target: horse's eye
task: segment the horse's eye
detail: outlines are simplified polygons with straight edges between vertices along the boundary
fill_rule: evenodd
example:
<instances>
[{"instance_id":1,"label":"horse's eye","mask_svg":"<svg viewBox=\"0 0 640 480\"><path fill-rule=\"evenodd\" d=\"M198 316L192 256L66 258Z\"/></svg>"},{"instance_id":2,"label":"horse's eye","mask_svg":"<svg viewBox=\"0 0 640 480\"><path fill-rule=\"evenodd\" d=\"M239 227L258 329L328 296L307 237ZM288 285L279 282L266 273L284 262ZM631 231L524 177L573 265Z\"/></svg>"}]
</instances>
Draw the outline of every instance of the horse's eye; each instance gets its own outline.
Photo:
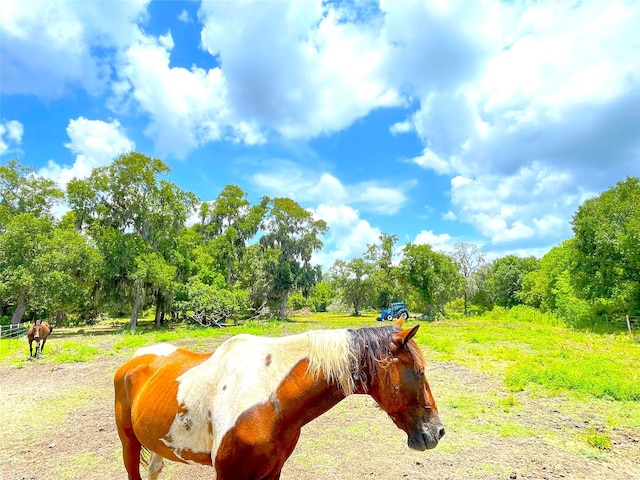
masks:
<instances>
[{"instance_id":1,"label":"horse's eye","mask_svg":"<svg viewBox=\"0 0 640 480\"><path fill-rule=\"evenodd\" d=\"M424 377L424 371L422 370L420 370L415 373L420 377Z\"/></svg>"}]
</instances>

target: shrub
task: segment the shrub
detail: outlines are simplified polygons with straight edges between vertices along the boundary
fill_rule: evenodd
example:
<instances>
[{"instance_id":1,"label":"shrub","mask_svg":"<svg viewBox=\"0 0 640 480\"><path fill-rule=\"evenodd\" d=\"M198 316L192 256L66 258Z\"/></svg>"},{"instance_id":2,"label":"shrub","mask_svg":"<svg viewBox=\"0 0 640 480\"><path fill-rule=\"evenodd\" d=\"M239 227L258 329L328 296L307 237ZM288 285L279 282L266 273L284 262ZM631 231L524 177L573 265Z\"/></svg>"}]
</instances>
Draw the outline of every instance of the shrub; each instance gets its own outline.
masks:
<instances>
[{"instance_id":1,"label":"shrub","mask_svg":"<svg viewBox=\"0 0 640 480\"><path fill-rule=\"evenodd\" d=\"M289 295L288 302L288 308L292 310L300 310L311 306L310 300L305 298L300 291L296 291Z\"/></svg>"}]
</instances>

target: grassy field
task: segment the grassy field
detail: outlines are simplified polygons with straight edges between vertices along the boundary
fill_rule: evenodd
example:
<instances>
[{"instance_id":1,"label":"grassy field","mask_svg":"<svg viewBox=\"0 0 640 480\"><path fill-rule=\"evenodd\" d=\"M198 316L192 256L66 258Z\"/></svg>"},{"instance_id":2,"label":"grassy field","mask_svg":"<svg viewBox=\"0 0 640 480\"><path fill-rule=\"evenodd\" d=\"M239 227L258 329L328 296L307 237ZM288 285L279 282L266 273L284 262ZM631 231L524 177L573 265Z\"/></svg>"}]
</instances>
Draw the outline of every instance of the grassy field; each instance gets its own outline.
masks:
<instances>
[{"instance_id":1,"label":"grassy field","mask_svg":"<svg viewBox=\"0 0 640 480\"><path fill-rule=\"evenodd\" d=\"M458 459L491 443L513 450L512 457L531 447L527 442L532 438L549 450L540 454L542 464L552 451L566 462L576 458L576 466L584 461L624 465L635 473L640 471L640 460L629 460L629 455L637 455L640 429L640 336L623 331L605 334L567 328L554 319L527 308L517 308L510 311L496 310L484 316L452 319L429 323L423 321L416 337L430 364L428 375L449 434L436 450L436 454ZM284 322L248 322L240 326L218 329L179 325L157 330L144 321L137 332L131 333L124 328L125 321L110 321L90 328L57 329L38 363L53 366L81 362L93 362L105 357L126 358L139 347L158 342L175 342L196 350L208 350L232 334L241 333L278 336L319 328L354 328L379 325L372 314L357 318L343 315L316 314ZM337 406L325 422L322 442L341 446L345 432L359 438L377 433L380 427L364 420L343 424L335 419L355 410L354 404L346 402ZM317 449L318 438L307 439L303 436L300 447L310 453L292 457L291 463L300 478L317 478L304 475L305 469L316 472L319 464L339 467L337 457ZM88 392L80 388L67 392L57 392L51 403L57 405L48 421L52 430L69 406L76 407L83 398L110 402L112 391ZM0 366L18 369L31 367L25 340L0 343ZM485 454L484 461L479 461L480 474L471 477L465 469L466 478L499 478L501 464L509 461L509 451L502 457ZM90 463L96 459L85 451L75 460L82 464ZM380 444L381 451L393 451L397 437ZM566 478L581 478L583 471L572 475L570 466ZM5 428L17 433L20 421ZM345 450L357 456L352 446L344 445ZM449 460L442 460L442 468L449 468ZM110 453L115 464L119 462L117 454ZM23 413L14 411L19 419ZM590 478L605 478L594 474Z\"/></svg>"}]
</instances>

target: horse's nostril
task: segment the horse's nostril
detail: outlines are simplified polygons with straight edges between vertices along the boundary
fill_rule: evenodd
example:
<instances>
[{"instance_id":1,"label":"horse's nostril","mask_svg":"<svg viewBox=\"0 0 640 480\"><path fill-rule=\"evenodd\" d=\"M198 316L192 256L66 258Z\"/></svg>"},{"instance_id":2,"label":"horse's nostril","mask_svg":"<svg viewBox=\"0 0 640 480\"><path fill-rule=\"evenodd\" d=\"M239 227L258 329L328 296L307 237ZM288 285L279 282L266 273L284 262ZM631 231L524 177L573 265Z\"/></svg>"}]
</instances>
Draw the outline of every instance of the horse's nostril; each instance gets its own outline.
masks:
<instances>
[{"instance_id":1,"label":"horse's nostril","mask_svg":"<svg viewBox=\"0 0 640 480\"><path fill-rule=\"evenodd\" d=\"M439 438L442 438L445 434L446 433L444 427L440 428L440 429L438 433L439 433Z\"/></svg>"}]
</instances>

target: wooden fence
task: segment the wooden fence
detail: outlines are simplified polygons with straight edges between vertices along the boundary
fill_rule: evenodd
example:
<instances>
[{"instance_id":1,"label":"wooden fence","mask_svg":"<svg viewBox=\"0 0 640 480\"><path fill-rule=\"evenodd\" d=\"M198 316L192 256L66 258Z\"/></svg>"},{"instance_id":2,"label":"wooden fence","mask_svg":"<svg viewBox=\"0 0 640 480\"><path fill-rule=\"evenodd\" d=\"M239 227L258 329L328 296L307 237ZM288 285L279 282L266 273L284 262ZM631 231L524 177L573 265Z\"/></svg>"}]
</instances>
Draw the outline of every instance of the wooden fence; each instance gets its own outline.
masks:
<instances>
[{"instance_id":1,"label":"wooden fence","mask_svg":"<svg viewBox=\"0 0 640 480\"><path fill-rule=\"evenodd\" d=\"M630 333L635 325L637 327L640 322L640 316L636 316L632 317L628 315L626 315L625 320L628 329Z\"/></svg>"},{"instance_id":2,"label":"wooden fence","mask_svg":"<svg viewBox=\"0 0 640 480\"><path fill-rule=\"evenodd\" d=\"M605 321L608 326L610 325L618 328L625 326L631 334L633 328L637 328L640 327L640 316L633 316L625 315L624 317L620 316L620 317L609 318L609 316L605 314Z\"/></svg>"},{"instance_id":3,"label":"wooden fence","mask_svg":"<svg viewBox=\"0 0 640 480\"><path fill-rule=\"evenodd\" d=\"M29 321L14 325L0 325L0 339L10 338L14 338L25 335L30 325Z\"/></svg>"}]
</instances>

